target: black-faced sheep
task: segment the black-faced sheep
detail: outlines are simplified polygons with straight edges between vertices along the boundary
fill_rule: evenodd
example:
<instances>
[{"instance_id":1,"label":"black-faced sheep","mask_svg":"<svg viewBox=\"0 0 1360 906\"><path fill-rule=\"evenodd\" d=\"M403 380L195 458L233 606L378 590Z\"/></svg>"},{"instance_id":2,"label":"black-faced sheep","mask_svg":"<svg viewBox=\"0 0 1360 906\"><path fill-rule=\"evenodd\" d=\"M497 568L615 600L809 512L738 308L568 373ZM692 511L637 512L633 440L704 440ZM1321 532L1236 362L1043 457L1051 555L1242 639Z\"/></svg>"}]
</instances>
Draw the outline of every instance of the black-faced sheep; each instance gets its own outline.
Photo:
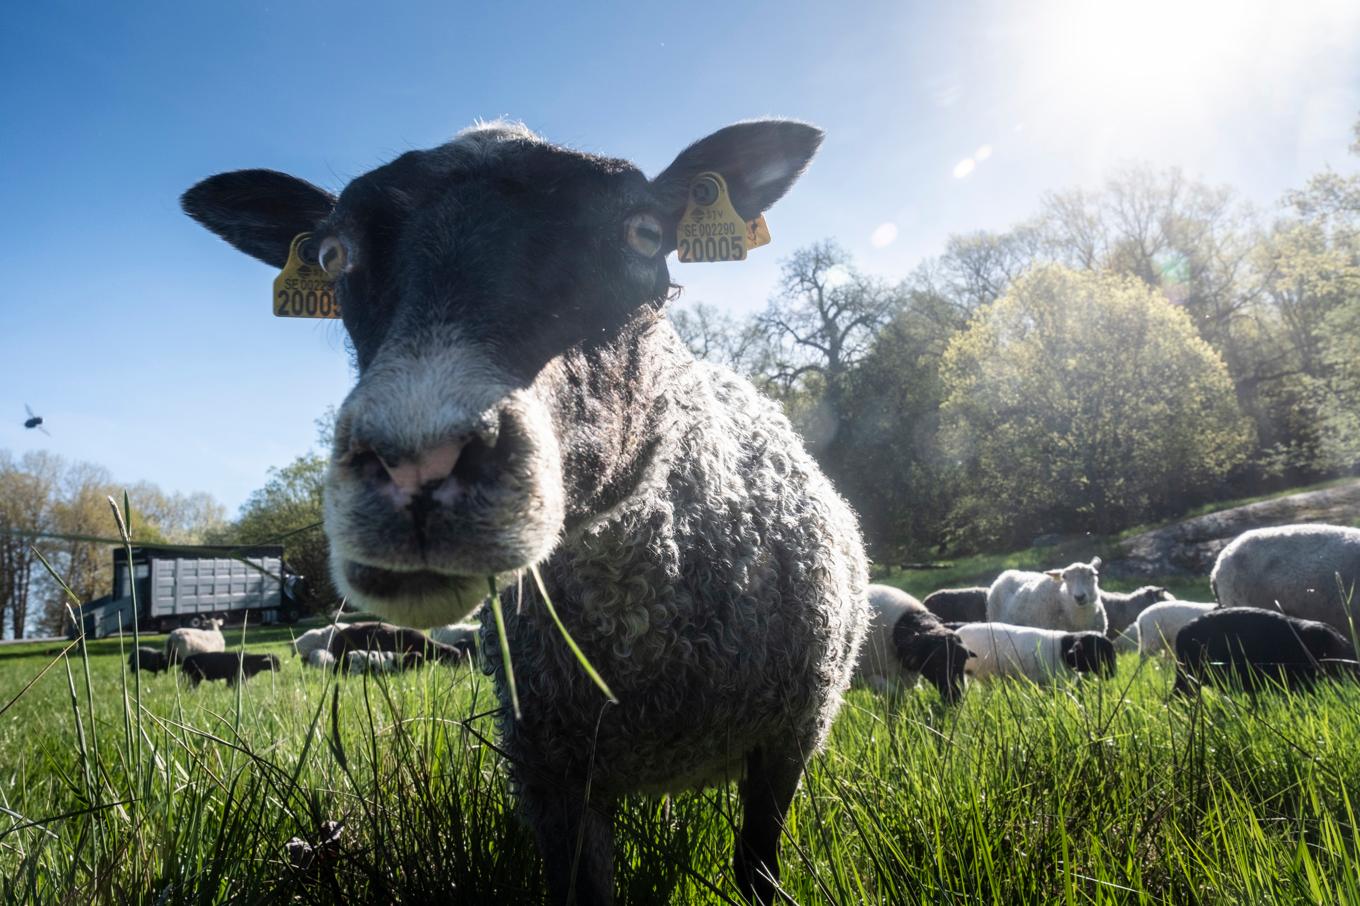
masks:
<instances>
[{"instance_id":1,"label":"black-faced sheep","mask_svg":"<svg viewBox=\"0 0 1360 906\"><path fill-rule=\"evenodd\" d=\"M1326 623L1301 619L1258 608L1218 608L1186 624L1176 636L1177 675L1174 690L1187 695L1199 684L1232 684L1249 691L1274 684L1307 688L1324 675L1357 676L1355 647L1341 633Z\"/></svg>"},{"instance_id":2,"label":"black-faced sheep","mask_svg":"<svg viewBox=\"0 0 1360 906\"><path fill-rule=\"evenodd\" d=\"M294 236L311 233L302 253L331 275L360 376L338 414L324 504L336 582L352 601L407 625L434 625L467 617L497 575L522 713L516 718L491 614L483 615L483 655L505 708L500 730L523 814L536 833L553 901L592 904L613 901L612 810L621 795L688 789L744 775L734 875L742 895L773 900L782 824L808 758L821 747L850 679L865 626L867 567L855 518L805 451L785 416L738 374L694 359L662 313L673 288L665 257L680 242L718 252L718 236L678 235L687 205L712 202L718 173L739 216L751 221L772 205L800 175L822 139L819 130L793 121L756 121L730 126L694 144L651 181L632 164L552 146L519 125L476 126L432 151L412 151L352 182L337 198L292 176L261 170L220 174L186 192L184 209L235 246L276 267L284 266ZM563 623L618 697L611 707L562 638L531 579L518 597L514 575L536 563Z\"/></svg>"},{"instance_id":3,"label":"black-faced sheep","mask_svg":"<svg viewBox=\"0 0 1360 906\"><path fill-rule=\"evenodd\" d=\"M913 688L921 676L932 684L946 701L957 701L962 694L964 685L964 664L970 654L955 633L944 627L939 618L925 609L921 602L905 592L888 586L869 585L870 623L855 672L855 679L881 693L890 693L902 688Z\"/></svg>"},{"instance_id":4,"label":"black-faced sheep","mask_svg":"<svg viewBox=\"0 0 1360 906\"><path fill-rule=\"evenodd\" d=\"M1348 638L1354 638L1353 631L1360 631L1360 595L1352 596L1352 591L1360 581L1360 529L1322 524L1301 524L1251 530L1238 536L1221 551L1211 574L1211 586L1221 607L1252 607L1280 612L1303 619L1328 623ZM1357 624L1352 629L1352 616Z\"/></svg>"},{"instance_id":5,"label":"black-faced sheep","mask_svg":"<svg viewBox=\"0 0 1360 906\"><path fill-rule=\"evenodd\" d=\"M986 621L987 586L956 589L942 589L931 593L922 602L926 609L938 616L942 621L965 623Z\"/></svg>"},{"instance_id":6,"label":"black-faced sheep","mask_svg":"<svg viewBox=\"0 0 1360 906\"><path fill-rule=\"evenodd\" d=\"M1106 632L1108 620L1100 599L1097 574L1102 560L1097 556L1089 563L1074 563L1063 569L1038 572L1007 570L994 581L988 592L986 614L988 622L1062 630L1073 632L1088 631Z\"/></svg>"},{"instance_id":7,"label":"black-faced sheep","mask_svg":"<svg viewBox=\"0 0 1360 906\"><path fill-rule=\"evenodd\" d=\"M972 654L965 666L965 672L970 678L1012 677L1025 678L1042 685L1061 677L1090 673L1105 677L1112 676L1117 668L1113 643L1098 631L1074 632L986 622L963 625L955 631Z\"/></svg>"},{"instance_id":8,"label":"black-faced sheep","mask_svg":"<svg viewBox=\"0 0 1360 906\"><path fill-rule=\"evenodd\" d=\"M212 652L191 654L180 664L183 673L195 687L203 680L225 680L228 685L234 685L238 676L247 679L263 671L278 671L279 659L275 654L256 654L234 651L230 652Z\"/></svg>"},{"instance_id":9,"label":"black-faced sheep","mask_svg":"<svg viewBox=\"0 0 1360 906\"><path fill-rule=\"evenodd\" d=\"M130 672L145 671L155 674L169 669L169 663L165 653L158 649L145 646L134 648L128 655L128 668Z\"/></svg>"},{"instance_id":10,"label":"black-faced sheep","mask_svg":"<svg viewBox=\"0 0 1360 906\"><path fill-rule=\"evenodd\" d=\"M225 638L221 631L223 620L214 618L206 621L206 628L192 628L188 627L176 628L168 634L166 642L166 657L170 663L181 663L191 655L202 653L221 652L225 650Z\"/></svg>"},{"instance_id":11,"label":"black-faced sheep","mask_svg":"<svg viewBox=\"0 0 1360 906\"><path fill-rule=\"evenodd\" d=\"M1108 591L1103 589L1099 590L1100 602L1106 613L1108 623L1105 635L1113 640L1135 623L1139 614L1154 604L1164 601L1172 600L1174 596L1165 587L1155 586L1144 586L1132 592L1124 593Z\"/></svg>"}]
</instances>

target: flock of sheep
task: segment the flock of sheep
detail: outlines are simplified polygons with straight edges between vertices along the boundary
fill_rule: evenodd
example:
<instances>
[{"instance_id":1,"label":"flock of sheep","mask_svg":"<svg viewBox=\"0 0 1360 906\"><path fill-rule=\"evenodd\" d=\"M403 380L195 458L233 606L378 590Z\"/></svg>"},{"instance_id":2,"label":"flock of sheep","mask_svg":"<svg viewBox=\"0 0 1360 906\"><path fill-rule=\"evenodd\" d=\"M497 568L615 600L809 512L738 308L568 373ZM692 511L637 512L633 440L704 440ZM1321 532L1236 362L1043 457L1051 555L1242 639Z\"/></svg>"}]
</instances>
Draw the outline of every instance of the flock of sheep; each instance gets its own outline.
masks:
<instances>
[{"instance_id":1,"label":"flock of sheep","mask_svg":"<svg viewBox=\"0 0 1360 906\"><path fill-rule=\"evenodd\" d=\"M883 693L914 685L923 677L949 702L960 698L966 678L1023 677L1041 685L1071 674L1113 675L1117 651L1139 651L1142 657L1173 654L1177 663L1176 692L1191 692L1196 684L1224 680L1252 690L1267 680L1305 688L1322 676L1359 676L1345 576L1354 576L1360 561L1360 530L1326 525L1298 525L1248 531L1224 548L1211 575L1215 604L1175 600L1164 588L1148 586L1123 595L1099 589L1100 558L1045 572L1005 571L988 587L940 590L921 601L897 589L879 585L869 586L870 629L856 669L856 681Z\"/></svg>"}]
</instances>

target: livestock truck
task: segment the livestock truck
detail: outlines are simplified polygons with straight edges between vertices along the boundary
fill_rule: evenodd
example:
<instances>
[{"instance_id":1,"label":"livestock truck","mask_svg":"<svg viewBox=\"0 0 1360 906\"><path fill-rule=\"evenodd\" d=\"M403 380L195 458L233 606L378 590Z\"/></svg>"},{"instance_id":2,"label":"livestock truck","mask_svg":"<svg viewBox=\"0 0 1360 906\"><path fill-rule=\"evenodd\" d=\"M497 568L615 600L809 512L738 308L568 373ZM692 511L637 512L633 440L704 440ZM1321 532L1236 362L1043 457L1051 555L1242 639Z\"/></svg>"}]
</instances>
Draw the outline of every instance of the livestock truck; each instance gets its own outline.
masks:
<instances>
[{"instance_id":1,"label":"livestock truck","mask_svg":"<svg viewBox=\"0 0 1360 906\"><path fill-rule=\"evenodd\" d=\"M177 546L173 548L132 547L130 560L127 548L113 548L113 593L82 605L78 617L87 639L131 631L135 603L139 630L149 632L165 632L180 626L198 627L214 616L232 624L247 621L252 625L294 622L299 618L303 578L289 571L280 546L260 546L230 549Z\"/></svg>"}]
</instances>

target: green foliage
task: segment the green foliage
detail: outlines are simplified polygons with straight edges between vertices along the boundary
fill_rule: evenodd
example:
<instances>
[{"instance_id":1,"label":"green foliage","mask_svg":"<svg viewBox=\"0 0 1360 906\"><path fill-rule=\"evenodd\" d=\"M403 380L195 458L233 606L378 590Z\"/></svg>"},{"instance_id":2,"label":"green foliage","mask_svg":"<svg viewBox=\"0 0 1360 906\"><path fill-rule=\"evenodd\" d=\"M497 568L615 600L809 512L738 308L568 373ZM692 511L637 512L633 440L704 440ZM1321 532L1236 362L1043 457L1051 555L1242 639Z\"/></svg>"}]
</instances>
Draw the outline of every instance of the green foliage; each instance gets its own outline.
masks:
<instances>
[{"instance_id":1,"label":"green foliage","mask_svg":"<svg viewBox=\"0 0 1360 906\"><path fill-rule=\"evenodd\" d=\"M952 517L961 533L976 540L1014 542L1041 525L1047 529L1107 531L1140 519L1211 487L1247 455L1251 434L1237 406L1227 369L1207 343L1198 337L1187 315L1136 280L1042 265L1015 283L1004 297L978 311L967 330L953 339L943 357L942 433L947 449L961 462L967 479L960 485Z\"/></svg>"}]
</instances>

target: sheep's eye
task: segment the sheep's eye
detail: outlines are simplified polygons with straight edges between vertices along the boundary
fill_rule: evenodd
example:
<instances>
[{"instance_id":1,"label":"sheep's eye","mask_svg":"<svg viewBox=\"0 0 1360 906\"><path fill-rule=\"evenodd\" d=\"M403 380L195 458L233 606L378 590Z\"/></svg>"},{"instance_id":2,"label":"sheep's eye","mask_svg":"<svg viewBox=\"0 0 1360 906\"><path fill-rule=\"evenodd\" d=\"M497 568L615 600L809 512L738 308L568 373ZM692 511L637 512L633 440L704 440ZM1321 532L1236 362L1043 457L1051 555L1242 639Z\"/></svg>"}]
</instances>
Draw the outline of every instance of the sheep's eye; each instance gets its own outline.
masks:
<instances>
[{"instance_id":1,"label":"sheep's eye","mask_svg":"<svg viewBox=\"0 0 1360 906\"><path fill-rule=\"evenodd\" d=\"M335 237L328 237L322 241L318 251L318 264L330 277L336 277L349 269L349 257L347 248L341 240Z\"/></svg>"},{"instance_id":2,"label":"sheep's eye","mask_svg":"<svg viewBox=\"0 0 1360 906\"><path fill-rule=\"evenodd\" d=\"M663 231L660 222L654 215L647 213L638 213L629 217L625 223L626 240L633 250L646 257L653 257L661 250L663 239Z\"/></svg>"}]
</instances>

